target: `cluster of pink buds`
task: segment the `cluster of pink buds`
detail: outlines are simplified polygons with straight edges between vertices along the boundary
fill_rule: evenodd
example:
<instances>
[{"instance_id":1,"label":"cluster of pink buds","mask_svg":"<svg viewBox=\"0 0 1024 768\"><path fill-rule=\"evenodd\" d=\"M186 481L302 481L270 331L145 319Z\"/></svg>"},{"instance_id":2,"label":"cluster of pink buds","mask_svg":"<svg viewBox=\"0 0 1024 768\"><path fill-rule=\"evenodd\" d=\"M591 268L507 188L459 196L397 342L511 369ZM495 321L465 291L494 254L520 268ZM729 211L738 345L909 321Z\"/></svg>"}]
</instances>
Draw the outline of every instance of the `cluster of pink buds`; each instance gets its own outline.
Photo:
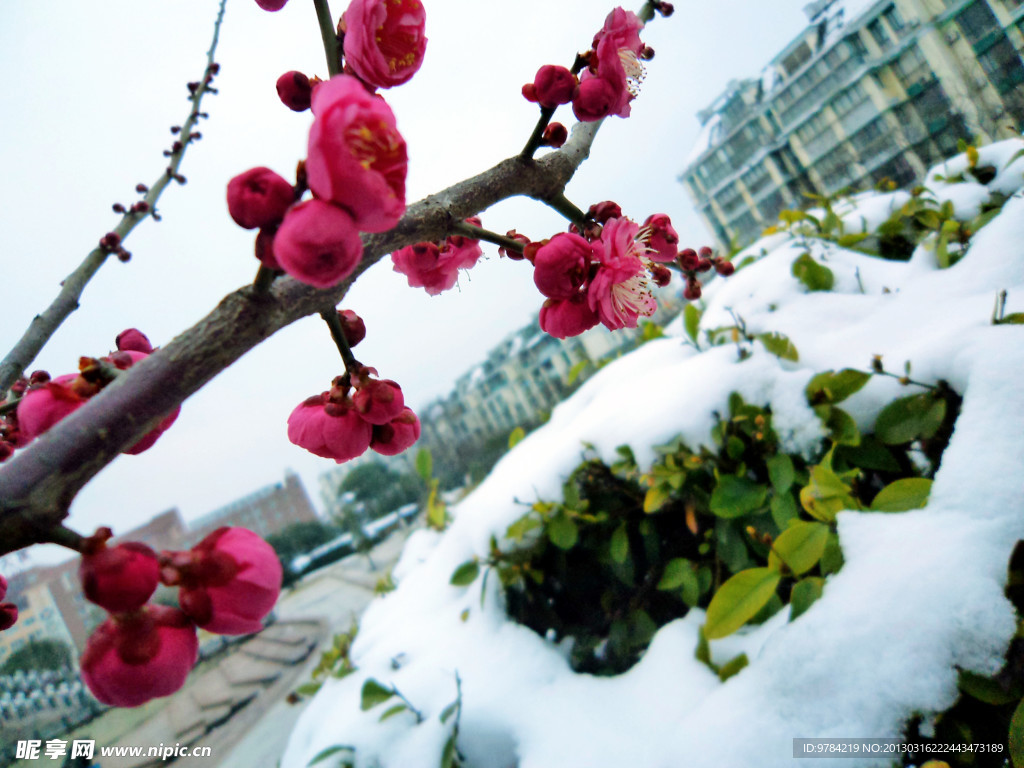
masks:
<instances>
[{"instance_id":1,"label":"cluster of pink buds","mask_svg":"<svg viewBox=\"0 0 1024 768\"><path fill-rule=\"evenodd\" d=\"M18 609L15 604L8 602L2 602L6 596L8 585L6 578L0 573L0 632L8 629L16 623L18 618Z\"/></svg>"},{"instance_id":2,"label":"cluster of pink buds","mask_svg":"<svg viewBox=\"0 0 1024 768\"><path fill-rule=\"evenodd\" d=\"M686 285L683 292L683 298L692 301L700 298L702 294L702 288L698 274L710 272L713 268L716 273L724 277L731 276L736 269L732 263L714 254L713 250L709 247L703 246L698 251L688 248L681 251L675 259L683 272Z\"/></svg>"},{"instance_id":3,"label":"cluster of pink buds","mask_svg":"<svg viewBox=\"0 0 1024 768\"><path fill-rule=\"evenodd\" d=\"M645 25L635 14L618 7L609 14L602 28L594 37L591 50L580 56L573 71L557 65L545 65L538 70L533 82L523 86L522 92L526 99L550 110L571 102L574 114L580 121L594 121L613 115L628 117L631 110L630 103L636 96L645 71L640 60L652 58L653 52L640 39L639 32Z\"/></svg>"},{"instance_id":4,"label":"cluster of pink buds","mask_svg":"<svg viewBox=\"0 0 1024 768\"><path fill-rule=\"evenodd\" d=\"M410 287L423 287L429 295L436 295L453 287L458 282L459 269L471 269L483 253L478 240L458 235L454 235L437 242L422 242L402 248L391 255L394 271L404 274ZM478 227L482 224L479 218L473 217L466 220L467 224Z\"/></svg>"},{"instance_id":5,"label":"cluster of pink buds","mask_svg":"<svg viewBox=\"0 0 1024 768\"><path fill-rule=\"evenodd\" d=\"M325 81L291 70L277 79L276 88L281 101L293 111L313 110L314 120L309 134L307 159L300 165L295 186L267 168L255 168L231 180L227 192L229 214L241 227L258 230L256 256L266 268L285 273L316 288L329 288L353 273L363 254L360 232L383 232L395 226L405 211L405 184L408 164L406 144L398 130L393 112L375 89L392 87L408 81L421 66L427 41L424 35L425 13L420 0L353 0L340 21L339 32L343 39L344 73ZM256 0L263 9L274 11L284 7L286 0ZM313 199L301 200L308 187Z\"/></svg>"},{"instance_id":6,"label":"cluster of pink buds","mask_svg":"<svg viewBox=\"0 0 1024 768\"><path fill-rule=\"evenodd\" d=\"M115 351L102 358L81 357L79 361L79 372L51 378L46 371L36 371L27 379L20 379L12 388L12 393L17 399L16 410L5 413L0 422L0 461L10 456L14 449L22 446L47 431L98 393L120 373L147 357L153 350L148 338L137 329L128 329L117 336ZM162 433L174 423L180 410L180 406L166 416L150 431L123 453L139 454L153 446Z\"/></svg>"},{"instance_id":7,"label":"cluster of pink buds","mask_svg":"<svg viewBox=\"0 0 1024 768\"><path fill-rule=\"evenodd\" d=\"M198 657L197 627L221 634L246 634L260 630L264 616L273 608L281 589L282 567L272 547L248 529L223 527L213 532L189 551L157 553L137 541L108 546L112 532L104 527L85 540L79 573L85 597L111 614L90 636L80 661L83 681L100 701L113 706L132 707L179 690ZM159 583L180 587L179 609L148 603Z\"/></svg>"},{"instance_id":8,"label":"cluster of pink buds","mask_svg":"<svg viewBox=\"0 0 1024 768\"><path fill-rule=\"evenodd\" d=\"M395 381L377 378L377 371L354 360L349 350L346 355L346 373L335 378L330 390L308 398L293 410L288 420L288 437L292 443L324 458L332 459L339 463L356 458L370 448L383 455L397 455L413 445L420 436L421 426L416 414L405 405L402 389ZM366 329L363 320L351 310L338 310L338 319L346 347L350 350L366 337Z\"/></svg>"},{"instance_id":9,"label":"cluster of pink buds","mask_svg":"<svg viewBox=\"0 0 1024 768\"><path fill-rule=\"evenodd\" d=\"M363 366L356 374L347 373L335 378L330 390L307 399L294 409L288 420L288 437L291 442L317 455L340 463L359 457L369 448L383 455L397 455L413 445L419 437L421 429L420 422L414 412L404 404L404 397L400 386L394 381L375 378L376 370Z\"/></svg>"}]
</instances>

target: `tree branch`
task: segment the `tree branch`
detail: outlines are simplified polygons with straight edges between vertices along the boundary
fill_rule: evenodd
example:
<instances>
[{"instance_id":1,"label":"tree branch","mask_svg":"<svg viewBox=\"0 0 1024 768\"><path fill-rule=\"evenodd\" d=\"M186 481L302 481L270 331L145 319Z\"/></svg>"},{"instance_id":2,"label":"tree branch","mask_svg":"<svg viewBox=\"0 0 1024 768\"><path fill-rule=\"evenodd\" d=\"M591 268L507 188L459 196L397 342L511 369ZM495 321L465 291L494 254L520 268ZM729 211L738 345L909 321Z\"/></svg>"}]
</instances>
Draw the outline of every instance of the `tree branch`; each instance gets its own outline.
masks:
<instances>
[{"instance_id":1,"label":"tree branch","mask_svg":"<svg viewBox=\"0 0 1024 768\"><path fill-rule=\"evenodd\" d=\"M34 317L25 333L0 363L0 394L5 393L32 362L67 317L78 308L81 296L87 284L106 261L111 251L97 246L61 284L61 290L48 308ZM169 164L160 177L147 191L143 200L145 206L129 208L113 231L122 243L136 226L156 211L156 204L164 190L172 180L183 180L178 173L186 149L193 139L193 130L201 115L199 109L208 85L215 72L214 56L219 38L219 33L224 14L226 0L221 0L203 78L194 90L190 99L191 109L188 117L180 129L180 148L171 152Z\"/></svg>"},{"instance_id":2,"label":"tree branch","mask_svg":"<svg viewBox=\"0 0 1024 768\"><path fill-rule=\"evenodd\" d=\"M596 123L577 124L566 146L535 161L513 157L480 174L410 206L396 227L385 233L364 235L364 257L354 273L334 288L318 290L287 277L276 280L267 292L259 294L249 285L227 295L209 315L150 356L136 364L86 404L0 466L0 555L51 539L53 528L60 525L76 493L97 473L158 423L163 417L249 350L277 331L304 316L323 311L332 311L359 275L387 254L412 243L442 239L447 233L451 218L462 220L512 196L526 196L546 201L561 195L580 164L587 158L598 127Z\"/></svg>"}]
</instances>

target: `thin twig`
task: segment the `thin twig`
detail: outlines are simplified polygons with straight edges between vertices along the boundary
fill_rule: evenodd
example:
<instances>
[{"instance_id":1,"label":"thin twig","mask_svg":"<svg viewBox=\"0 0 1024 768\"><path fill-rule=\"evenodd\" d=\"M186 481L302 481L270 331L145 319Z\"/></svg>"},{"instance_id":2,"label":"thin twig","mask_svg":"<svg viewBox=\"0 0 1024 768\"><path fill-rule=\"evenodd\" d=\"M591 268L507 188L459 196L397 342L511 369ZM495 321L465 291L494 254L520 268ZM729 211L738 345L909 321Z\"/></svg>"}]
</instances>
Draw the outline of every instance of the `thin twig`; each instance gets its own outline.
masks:
<instances>
[{"instance_id":1,"label":"thin twig","mask_svg":"<svg viewBox=\"0 0 1024 768\"><path fill-rule=\"evenodd\" d=\"M22 374L68 316L78 308L81 296L87 284L106 261L111 251L101 246L91 251L75 271L63 280L60 292L47 309L35 316L24 334L0 363L0 393L5 392ZM156 182L151 186L143 199L145 206L133 206L124 214L120 223L112 230L122 243L136 226L156 211L156 205L163 191L172 180L184 180L178 173L186 149L192 140L193 129L201 115L199 108L214 70L214 54L217 46L226 0L221 0L203 78L190 99L191 111L181 129L180 150L171 153L170 163Z\"/></svg>"}]
</instances>

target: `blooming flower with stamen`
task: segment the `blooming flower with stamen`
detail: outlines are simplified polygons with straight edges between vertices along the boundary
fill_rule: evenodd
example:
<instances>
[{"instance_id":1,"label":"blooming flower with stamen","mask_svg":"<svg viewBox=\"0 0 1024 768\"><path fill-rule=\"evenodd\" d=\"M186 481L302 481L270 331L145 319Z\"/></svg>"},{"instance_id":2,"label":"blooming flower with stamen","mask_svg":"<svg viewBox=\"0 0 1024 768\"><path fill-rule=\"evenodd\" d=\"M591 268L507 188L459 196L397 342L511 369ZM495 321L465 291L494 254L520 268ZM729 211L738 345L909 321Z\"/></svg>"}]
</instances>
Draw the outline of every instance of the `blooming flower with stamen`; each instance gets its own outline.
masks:
<instances>
[{"instance_id":1,"label":"blooming flower with stamen","mask_svg":"<svg viewBox=\"0 0 1024 768\"><path fill-rule=\"evenodd\" d=\"M639 316L651 316L658 307L648 285L643 257L648 253L646 247L636 239L640 229L636 223L624 218L610 220L605 226L601 238L601 247L597 249L600 259L600 266L589 284L587 296L589 306L597 315L601 323L611 330L617 330L625 327L636 328Z\"/></svg>"},{"instance_id":2,"label":"blooming flower with stamen","mask_svg":"<svg viewBox=\"0 0 1024 768\"><path fill-rule=\"evenodd\" d=\"M305 166L308 184L316 197L343 207L352 215L357 229L366 232L383 232L396 225L405 210L405 186L408 162L406 143L397 129L393 113L381 97L368 93L359 80L351 76L339 75L317 85L312 95L312 108L315 118L309 134L308 155Z\"/></svg>"},{"instance_id":3,"label":"blooming flower with stamen","mask_svg":"<svg viewBox=\"0 0 1024 768\"><path fill-rule=\"evenodd\" d=\"M639 37L639 30L643 28L643 22L633 13L616 7L607 17L603 28L595 35L590 68L581 74L579 91L573 101L573 111L580 121L594 121L610 115L628 117L631 111L630 102L638 94L639 86L644 76L644 69L639 58L645 47Z\"/></svg>"},{"instance_id":4,"label":"blooming flower with stamen","mask_svg":"<svg viewBox=\"0 0 1024 768\"><path fill-rule=\"evenodd\" d=\"M342 16L341 29L344 34L344 51L346 62L361 79L378 88L388 88L407 82L419 69L423 60L427 39L424 35L425 13L421 0L354 0Z\"/></svg>"}]
</instances>

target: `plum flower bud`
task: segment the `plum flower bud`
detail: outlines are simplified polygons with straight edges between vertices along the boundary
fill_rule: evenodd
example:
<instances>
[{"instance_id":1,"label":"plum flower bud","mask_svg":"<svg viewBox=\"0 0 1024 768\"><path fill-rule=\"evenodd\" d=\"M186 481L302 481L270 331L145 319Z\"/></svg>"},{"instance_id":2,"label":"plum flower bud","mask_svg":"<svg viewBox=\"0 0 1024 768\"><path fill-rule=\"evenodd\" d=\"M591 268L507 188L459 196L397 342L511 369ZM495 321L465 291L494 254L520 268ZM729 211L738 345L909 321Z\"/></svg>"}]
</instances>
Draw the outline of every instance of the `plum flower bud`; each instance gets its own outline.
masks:
<instances>
[{"instance_id":1,"label":"plum flower bud","mask_svg":"<svg viewBox=\"0 0 1024 768\"><path fill-rule=\"evenodd\" d=\"M283 8L289 0L256 0L257 5L264 10L268 11L275 12Z\"/></svg>"},{"instance_id":2,"label":"plum flower bud","mask_svg":"<svg viewBox=\"0 0 1024 768\"><path fill-rule=\"evenodd\" d=\"M38 388L27 391L18 404L17 415L20 433L27 439L31 439L45 432L58 422L78 409L86 400L70 385L79 378L77 374L68 374L60 376Z\"/></svg>"},{"instance_id":3,"label":"plum flower bud","mask_svg":"<svg viewBox=\"0 0 1024 768\"><path fill-rule=\"evenodd\" d=\"M686 300L693 301L699 299L702 294L702 287L700 282L695 279L689 279L683 292L683 296Z\"/></svg>"},{"instance_id":4,"label":"plum flower bud","mask_svg":"<svg viewBox=\"0 0 1024 768\"><path fill-rule=\"evenodd\" d=\"M401 413L404 407L404 397L400 386L392 380L379 380L369 379L359 383L352 397L356 412L367 422L374 425L383 425L395 418Z\"/></svg>"},{"instance_id":5,"label":"plum flower bud","mask_svg":"<svg viewBox=\"0 0 1024 768\"><path fill-rule=\"evenodd\" d=\"M421 0L353 0L342 16L341 28L344 33L344 54L347 63L362 80L378 88L388 88L407 82L419 69L423 60L427 39L424 35L425 13Z\"/></svg>"},{"instance_id":6,"label":"plum flower bud","mask_svg":"<svg viewBox=\"0 0 1024 768\"><path fill-rule=\"evenodd\" d=\"M606 224L610 219L622 218L622 209L618 204L612 201L603 201L593 205L588 209L588 217L592 218L600 224Z\"/></svg>"},{"instance_id":7,"label":"plum flower bud","mask_svg":"<svg viewBox=\"0 0 1024 768\"><path fill-rule=\"evenodd\" d=\"M180 586L179 600L183 611L201 628L214 633L232 635L248 634L262 629L262 620L274 607L280 592L282 580L282 567L274 549L256 533L241 527L223 527L211 533L188 552L164 553L165 570Z\"/></svg>"},{"instance_id":8,"label":"plum flower bud","mask_svg":"<svg viewBox=\"0 0 1024 768\"><path fill-rule=\"evenodd\" d=\"M714 259L713 264L715 269L718 274L724 277L727 277L731 275L735 272L735 266L731 262L720 259Z\"/></svg>"},{"instance_id":9,"label":"plum flower bud","mask_svg":"<svg viewBox=\"0 0 1024 768\"><path fill-rule=\"evenodd\" d=\"M273 254L280 267L297 280L318 288L328 288L338 283L354 271L362 255L362 242L353 219L345 209L318 199L310 199L290 208L273 239Z\"/></svg>"},{"instance_id":10,"label":"plum flower bud","mask_svg":"<svg viewBox=\"0 0 1024 768\"><path fill-rule=\"evenodd\" d=\"M687 248L678 253L677 260L681 268L685 271L695 271L699 263L698 253L691 248Z\"/></svg>"},{"instance_id":11,"label":"plum flower bud","mask_svg":"<svg viewBox=\"0 0 1024 768\"><path fill-rule=\"evenodd\" d=\"M16 605L12 603L0 603L0 632L8 629L16 623L18 618L18 609Z\"/></svg>"},{"instance_id":12,"label":"plum flower bud","mask_svg":"<svg viewBox=\"0 0 1024 768\"><path fill-rule=\"evenodd\" d=\"M338 313L344 333L345 339L349 347L353 348L365 338L366 334L366 329L364 321L353 310L339 310Z\"/></svg>"},{"instance_id":13,"label":"plum flower bud","mask_svg":"<svg viewBox=\"0 0 1024 768\"><path fill-rule=\"evenodd\" d=\"M159 582L159 566L155 552L150 547L138 542L129 542L111 547L106 547L106 540L110 538L111 532L109 528L101 528L94 536L87 539L87 548L82 557L79 572L84 594L87 599L112 613L133 611L142 607L154 593Z\"/></svg>"},{"instance_id":14,"label":"plum flower bud","mask_svg":"<svg viewBox=\"0 0 1024 768\"><path fill-rule=\"evenodd\" d=\"M264 267L276 271L283 271L274 254L273 246L274 238L277 230L277 226L271 227L261 228L258 233L255 241L254 252L256 257Z\"/></svg>"},{"instance_id":15,"label":"plum flower bud","mask_svg":"<svg viewBox=\"0 0 1024 768\"><path fill-rule=\"evenodd\" d=\"M117 335L115 343L118 350L123 351L134 351L148 354L152 352L153 348L149 339L140 331L131 327Z\"/></svg>"},{"instance_id":16,"label":"plum flower bud","mask_svg":"<svg viewBox=\"0 0 1024 768\"><path fill-rule=\"evenodd\" d=\"M524 253L517 252L511 248L499 247L499 255L514 260L522 260L526 258ZM525 247L531 243L530 239L526 236L512 229L507 231L506 236L520 243Z\"/></svg>"},{"instance_id":17,"label":"plum flower bud","mask_svg":"<svg viewBox=\"0 0 1024 768\"><path fill-rule=\"evenodd\" d=\"M571 101L578 86L578 81L575 75L565 67L553 65L544 65L537 72L534 80L532 93L535 97L535 101L543 107L553 108Z\"/></svg>"},{"instance_id":18,"label":"plum flower bud","mask_svg":"<svg viewBox=\"0 0 1024 768\"><path fill-rule=\"evenodd\" d=\"M276 82L276 91L283 104L293 111L300 112L310 109L312 92L312 86L309 79L304 73L296 71L289 71L280 76Z\"/></svg>"},{"instance_id":19,"label":"plum flower bud","mask_svg":"<svg viewBox=\"0 0 1024 768\"><path fill-rule=\"evenodd\" d=\"M421 425L419 419L411 409L405 407L397 416L386 424L373 427L371 448L382 455L393 456L403 452L414 444L418 439L421 433Z\"/></svg>"},{"instance_id":20,"label":"plum flower bud","mask_svg":"<svg viewBox=\"0 0 1024 768\"><path fill-rule=\"evenodd\" d=\"M563 146L568 137L568 132L566 128L562 123L556 122L551 122L544 130L542 136L541 145L559 148Z\"/></svg>"},{"instance_id":21,"label":"plum flower bud","mask_svg":"<svg viewBox=\"0 0 1024 768\"><path fill-rule=\"evenodd\" d=\"M305 168L309 187L318 198L336 203L349 211L360 231L383 232L395 226L405 210L405 186L408 162L406 143L398 131L393 113L382 98L368 93L359 80L350 76L338 75L318 85L313 93L312 108L315 118L309 134L307 158Z\"/></svg>"},{"instance_id":22,"label":"plum flower bud","mask_svg":"<svg viewBox=\"0 0 1024 768\"><path fill-rule=\"evenodd\" d=\"M265 167L258 167L249 170L233 178L227 185L227 201L229 213L234 221L240 226L246 229L260 228L277 223L283 218L290 205L294 202L295 196L292 185L277 173Z\"/></svg>"},{"instance_id":23,"label":"plum flower bud","mask_svg":"<svg viewBox=\"0 0 1024 768\"><path fill-rule=\"evenodd\" d=\"M172 694L182 687L198 656L198 639L195 626L181 610L152 604L140 610L113 616L98 627L90 637L81 659L81 677L89 689L99 701L112 706L135 707L155 698Z\"/></svg>"},{"instance_id":24,"label":"plum flower bud","mask_svg":"<svg viewBox=\"0 0 1024 768\"><path fill-rule=\"evenodd\" d=\"M670 284L672 275L671 270L666 267L662 264L652 263L649 268L652 279L658 287L664 287Z\"/></svg>"},{"instance_id":25,"label":"plum flower bud","mask_svg":"<svg viewBox=\"0 0 1024 768\"><path fill-rule=\"evenodd\" d=\"M460 236L447 237L441 244L429 243L420 243L400 249L392 254L393 270L405 274L410 287L422 287L431 295L436 295L455 286L460 269L468 269L474 266L482 254L478 240ZM466 222L479 227L479 219L470 218Z\"/></svg>"},{"instance_id":26,"label":"plum flower bud","mask_svg":"<svg viewBox=\"0 0 1024 768\"><path fill-rule=\"evenodd\" d=\"M16 604L0 602L0 631L6 630L16 623L18 616L18 609ZM2 601L6 595L8 586L7 580L0 573L0 601Z\"/></svg>"}]
</instances>

